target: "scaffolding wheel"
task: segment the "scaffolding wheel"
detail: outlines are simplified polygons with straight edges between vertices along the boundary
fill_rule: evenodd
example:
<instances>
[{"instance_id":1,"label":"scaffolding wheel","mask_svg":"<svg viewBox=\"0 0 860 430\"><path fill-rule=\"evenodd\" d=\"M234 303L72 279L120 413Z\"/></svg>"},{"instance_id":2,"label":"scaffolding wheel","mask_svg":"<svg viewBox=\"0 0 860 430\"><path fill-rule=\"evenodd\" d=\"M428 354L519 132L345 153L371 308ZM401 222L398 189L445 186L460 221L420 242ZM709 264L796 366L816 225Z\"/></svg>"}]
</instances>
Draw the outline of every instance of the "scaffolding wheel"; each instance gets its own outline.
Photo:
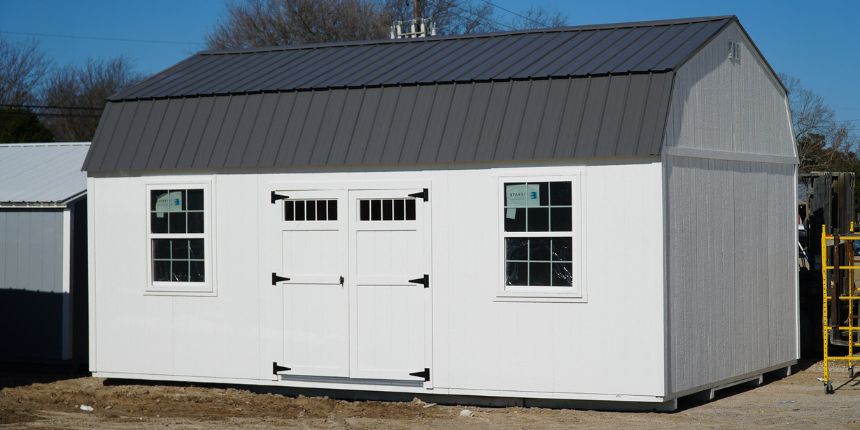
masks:
<instances>
[{"instance_id":1,"label":"scaffolding wheel","mask_svg":"<svg viewBox=\"0 0 860 430\"><path fill-rule=\"evenodd\" d=\"M832 384L829 380L825 385L825 394L833 394L834 392Z\"/></svg>"}]
</instances>

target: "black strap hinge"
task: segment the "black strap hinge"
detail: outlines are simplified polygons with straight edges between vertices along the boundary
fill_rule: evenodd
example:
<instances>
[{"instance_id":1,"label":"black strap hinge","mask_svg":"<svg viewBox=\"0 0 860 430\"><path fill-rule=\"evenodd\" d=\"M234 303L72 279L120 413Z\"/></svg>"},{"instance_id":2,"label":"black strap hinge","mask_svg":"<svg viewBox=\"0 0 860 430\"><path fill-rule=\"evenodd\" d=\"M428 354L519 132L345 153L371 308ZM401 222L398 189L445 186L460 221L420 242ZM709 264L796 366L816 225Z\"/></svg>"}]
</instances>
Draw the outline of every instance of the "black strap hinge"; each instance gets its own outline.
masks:
<instances>
[{"instance_id":1,"label":"black strap hinge","mask_svg":"<svg viewBox=\"0 0 860 430\"><path fill-rule=\"evenodd\" d=\"M271 283L273 286L277 284L279 282L285 281L289 281L291 279L287 277L282 277L273 272L272 274Z\"/></svg>"},{"instance_id":2,"label":"black strap hinge","mask_svg":"<svg viewBox=\"0 0 860 430\"><path fill-rule=\"evenodd\" d=\"M278 372L287 371L291 370L291 368L283 366L278 365L276 362L273 362L273 367L272 367L274 375L278 375Z\"/></svg>"},{"instance_id":3,"label":"black strap hinge","mask_svg":"<svg viewBox=\"0 0 860 430\"><path fill-rule=\"evenodd\" d=\"M414 372L408 374L411 376L419 377L424 378L424 381L430 381L430 368L426 368L422 371Z\"/></svg>"},{"instance_id":4,"label":"black strap hinge","mask_svg":"<svg viewBox=\"0 0 860 430\"><path fill-rule=\"evenodd\" d=\"M408 195L408 197L421 198L424 202L429 201L429 190L425 187L421 192L413 193Z\"/></svg>"},{"instance_id":5,"label":"black strap hinge","mask_svg":"<svg viewBox=\"0 0 860 430\"><path fill-rule=\"evenodd\" d=\"M429 274L424 274L423 277L409 280L408 282L411 283L418 284L422 284L425 288L429 288L430 283L429 278Z\"/></svg>"},{"instance_id":6,"label":"black strap hinge","mask_svg":"<svg viewBox=\"0 0 860 430\"><path fill-rule=\"evenodd\" d=\"M272 191L271 194L271 203L274 204L279 200L289 199L289 196L278 194L274 191Z\"/></svg>"}]
</instances>

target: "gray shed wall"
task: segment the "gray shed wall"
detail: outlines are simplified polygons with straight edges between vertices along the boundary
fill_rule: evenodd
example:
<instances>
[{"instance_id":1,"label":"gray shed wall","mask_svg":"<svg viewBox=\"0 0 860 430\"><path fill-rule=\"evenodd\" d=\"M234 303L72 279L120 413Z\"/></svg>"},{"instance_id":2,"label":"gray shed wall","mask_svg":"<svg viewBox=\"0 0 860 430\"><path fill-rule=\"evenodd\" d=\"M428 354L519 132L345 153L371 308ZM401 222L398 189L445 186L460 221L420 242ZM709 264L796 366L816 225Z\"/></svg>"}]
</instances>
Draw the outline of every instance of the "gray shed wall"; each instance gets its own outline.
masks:
<instances>
[{"instance_id":1,"label":"gray shed wall","mask_svg":"<svg viewBox=\"0 0 860 430\"><path fill-rule=\"evenodd\" d=\"M59 210L0 210L0 361L54 361L68 358L69 347L63 340L67 336L70 295L63 291L63 212Z\"/></svg>"},{"instance_id":2,"label":"gray shed wall","mask_svg":"<svg viewBox=\"0 0 860 430\"><path fill-rule=\"evenodd\" d=\"M795 165L673 157L667 157L665 170L667 179L668 268L669 362L670 392L675 393L778 365L798 358L797 338L796 241L794 195Z\"/></svg>"},{"instance_id":3,"label":"gray shed wall","mask_svg":"<svg viewBox=\"0 0 860 430\"><path fill-rule=\"evenodd\" d=\"M796 157L785 93L736 23L732 23L681 68L676 74L665 136L667 146ZM740 63L735 63L728 59L728 41L742 41Z\"/></svg>"},{"instance_id":4,"label":"gray shed wall","mask_svg":"<svg viewBox=\"0 0 860 430\"><path fill-rule=\"evenodd\" d=\"M63 247L63 212L59 210L54 211L40 210L29 211L21 210L0 210L0 273L0 289L8 290L13 289L41 292L62 293Z\"/></svg>"},{"instance_id":5,"label":"gray shed wall","mask_svg":"<svg viewBox=\"0 0 860 430\"><path fill-rule=\"evenodd\" d=\"M663 156L666 193L666 217L668 393L683 394L723 381L791 362L798 358L795 188L796 180L796 157L784 92L744 38L739 28L732 24L677 72L668 118ZM744 41L740 65L728 59L728 41Z\"/></svg>"}]
</instances>

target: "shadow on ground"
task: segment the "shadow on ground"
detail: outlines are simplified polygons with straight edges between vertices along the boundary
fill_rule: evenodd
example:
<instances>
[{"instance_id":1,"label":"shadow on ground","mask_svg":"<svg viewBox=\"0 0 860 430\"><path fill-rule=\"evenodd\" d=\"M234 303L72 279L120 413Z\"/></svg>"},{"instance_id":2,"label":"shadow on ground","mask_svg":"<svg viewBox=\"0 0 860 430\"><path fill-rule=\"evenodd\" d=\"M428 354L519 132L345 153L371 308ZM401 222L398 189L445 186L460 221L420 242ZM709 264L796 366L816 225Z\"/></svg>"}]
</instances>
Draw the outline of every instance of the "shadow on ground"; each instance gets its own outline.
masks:
<instances>
[{"instance_id":1,"label":"shadow on ground","mask_svg":"<svg viewBox=\"0 0 860 430\"><path fill-rule=\"evenodd\" d=\"M0 362L0 389L30 385L36 383L49 383L64 380L82 377L89 376L89 372L78 365L67 364L63 363L57 364L43 364L21 363Z\"/></svg>"}]
</instances>

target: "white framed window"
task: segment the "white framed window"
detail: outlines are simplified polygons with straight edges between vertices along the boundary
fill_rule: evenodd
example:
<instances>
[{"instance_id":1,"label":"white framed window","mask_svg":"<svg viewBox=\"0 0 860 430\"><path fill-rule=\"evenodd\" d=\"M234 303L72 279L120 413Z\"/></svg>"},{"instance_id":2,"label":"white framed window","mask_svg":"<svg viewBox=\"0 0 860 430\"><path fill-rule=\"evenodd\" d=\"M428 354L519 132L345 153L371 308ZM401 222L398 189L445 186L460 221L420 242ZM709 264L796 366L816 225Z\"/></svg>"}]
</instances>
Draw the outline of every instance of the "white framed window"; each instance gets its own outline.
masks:
<instances>
[{"instance_id":1,"label":"white framed window","mask_svg":"<svg viewBox=\"0 0 860 430\"><path fill-rule=\"evenodd\" d=\"M565 300L584 301L585 297L582 282L583 254L581 179L579 174L567 176L500 177L500 230L502 285L499 298L527 299L542 298L560 298Z\"/></svg>"},{"instance_id":2,"label":"white framed window","mask_svg":"<svg viewBox=\"0 0 860 430\"><path fill-rule=\"evenodd\" d=\"M158 294L181 294L210 295L214 294L212 239L211 187L208 182L177 184L150 184L146 186L147 214L147 292Z\"/></svg>"}]
</instances>

